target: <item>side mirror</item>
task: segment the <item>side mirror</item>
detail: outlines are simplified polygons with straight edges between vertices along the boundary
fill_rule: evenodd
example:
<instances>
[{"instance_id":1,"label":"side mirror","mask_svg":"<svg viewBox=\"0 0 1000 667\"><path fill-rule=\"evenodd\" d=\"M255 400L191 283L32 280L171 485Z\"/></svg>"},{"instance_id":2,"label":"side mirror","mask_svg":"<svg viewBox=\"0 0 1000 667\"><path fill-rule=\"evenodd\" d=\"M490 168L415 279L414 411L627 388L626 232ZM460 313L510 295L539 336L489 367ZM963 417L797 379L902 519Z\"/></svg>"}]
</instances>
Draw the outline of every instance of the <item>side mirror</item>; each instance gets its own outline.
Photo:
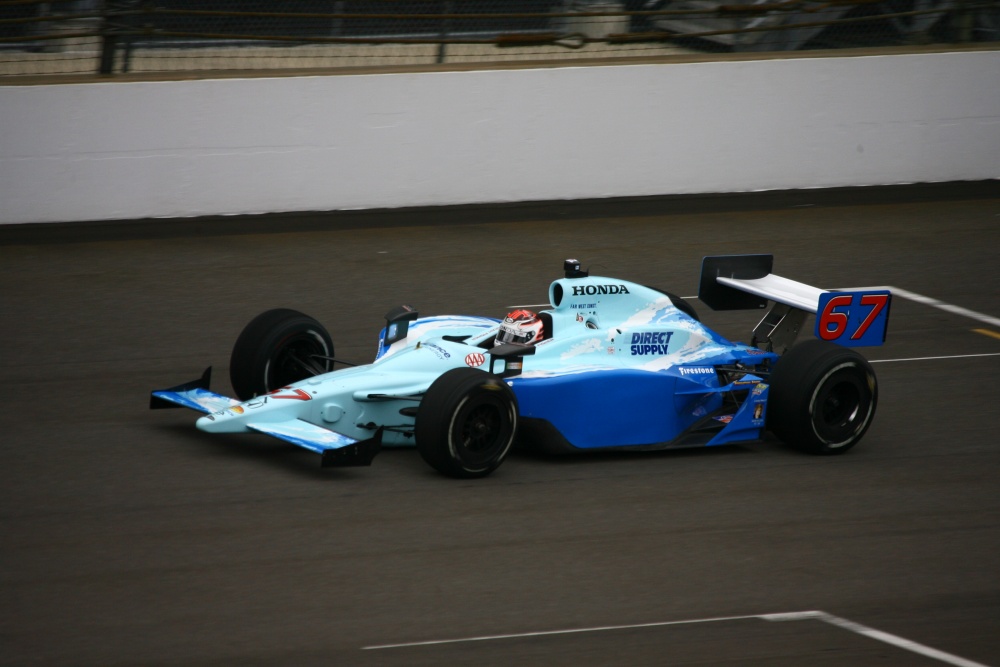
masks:
<instances>
[{"instance_id":1,"label":"side mirror","mask_svg":"<svg viewBox=\"0 0 1000 667\"><path fill-rule=\"evenodd\" d=\"M419 313L409 305L400 305L389 311L385 316L386 323L385 335L383 343L386 347L406 337L407 335L409 323L415 320L419 317Z\"/></svg>"}]
</instances>

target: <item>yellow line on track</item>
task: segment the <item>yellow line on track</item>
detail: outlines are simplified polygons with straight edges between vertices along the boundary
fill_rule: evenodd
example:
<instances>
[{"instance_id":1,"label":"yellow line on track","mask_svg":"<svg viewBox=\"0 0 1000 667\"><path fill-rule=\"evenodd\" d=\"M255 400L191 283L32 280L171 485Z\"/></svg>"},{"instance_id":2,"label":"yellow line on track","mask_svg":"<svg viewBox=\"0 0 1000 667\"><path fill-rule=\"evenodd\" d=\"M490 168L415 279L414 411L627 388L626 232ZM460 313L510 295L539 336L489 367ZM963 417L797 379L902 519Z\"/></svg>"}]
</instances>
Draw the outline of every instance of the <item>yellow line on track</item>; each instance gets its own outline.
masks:
<instances>
[{"instance_id":1,"label":"yellow line on track","mask_svg":"<svg viewBox=\"0 0 1000 667\"><path fill-rule=\"evenodd\" d=\"M995 331L986 329L980 329L978 328L971 331L1000 340L1000 332Z\"/></svg>"}]
</instances>

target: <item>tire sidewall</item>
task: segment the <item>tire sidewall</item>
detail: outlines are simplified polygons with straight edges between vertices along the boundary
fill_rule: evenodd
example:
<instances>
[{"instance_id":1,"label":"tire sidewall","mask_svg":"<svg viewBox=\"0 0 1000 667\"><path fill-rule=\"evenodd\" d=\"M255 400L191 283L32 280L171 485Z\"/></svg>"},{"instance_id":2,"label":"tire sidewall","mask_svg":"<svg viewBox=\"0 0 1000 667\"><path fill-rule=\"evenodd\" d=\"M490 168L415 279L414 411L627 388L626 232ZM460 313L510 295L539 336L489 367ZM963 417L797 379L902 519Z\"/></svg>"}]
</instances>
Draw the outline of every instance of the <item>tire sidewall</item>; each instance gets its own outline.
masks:
<instances>
[{"instance_id":1,"label":"tire sidewall","mask_svg":"<svg viewBox=\"0 0 1000 667\"><path fill-rule=\"evenodd\" d=\"M301 375L277 368L283 353L287 353L289 345L303 345L317 353L331 358L335 350L328 332L317 320L300 312L289 309L274 309L260 314L245 327L234 345L230 361L230 379L237 397L244 400L273 391L292 382L309 377L313 374L302 370ZM332 370L332 362L326 362L320 365L327 371Z\"/></svg>"},{"instance_id":2,"label":"tire sidewall","mask_svg":"<svg viewBox=\"0 0 1000 667\"><path fill-rule=\"evenodd\" d=\"M872 423L877 405L878 394L876 377L869 363L856 351L814 338L795 346L779 360L770 378L771 385L767 420L768 428L785 443L798 449L815 454L837 454L845 452L858 443ZM850 398L857 397L857 408L846 412L857 417L848 420L849 427L826 424L827 415L823 413L825 403L835 391L839 391L843 399L844 387L851 387Z\"/></svg>"},{"instance_id":3,"label":"tire sidewall","mask_svg":"<svg viewBox=\"0 0 1000 667\"><path fill-rule=\"evenodd\" d=\"M510 389L499 377L477 369L459 368L444 373L432 384L423 398L416 417L415 433L418 450L426 462L441 473L458 478L482 477L491 473L503 462L510 450L517 432L518 416L516 398ZM471 426L468 420L483 416L483 411L496 418L497 424L496 435L483 452L479 453L469 450L462 441L464 430Z\"/></svg>"},{"instance_id":4,"label":"tire sidewall","mask_svg":"<svg viewBox=\"0 0 1000 667\"><path fill-rule=\"evenodd\" d=\"M817 442L821 442L824 449L831 452L852 446L864 435L871 423L874 414L876 403L874 392L864 385L865 371L853 360L846 360L828 369L815 385L809 399L808 410L810 426ZM864 413L858 426L843 433L848 437L834 436L830 427L822 422L818 413L824 399L828 399L830 394L836 388L834 385L849 384L858 392L858 402L857 411Z\"/></svg>"}]
</instances>

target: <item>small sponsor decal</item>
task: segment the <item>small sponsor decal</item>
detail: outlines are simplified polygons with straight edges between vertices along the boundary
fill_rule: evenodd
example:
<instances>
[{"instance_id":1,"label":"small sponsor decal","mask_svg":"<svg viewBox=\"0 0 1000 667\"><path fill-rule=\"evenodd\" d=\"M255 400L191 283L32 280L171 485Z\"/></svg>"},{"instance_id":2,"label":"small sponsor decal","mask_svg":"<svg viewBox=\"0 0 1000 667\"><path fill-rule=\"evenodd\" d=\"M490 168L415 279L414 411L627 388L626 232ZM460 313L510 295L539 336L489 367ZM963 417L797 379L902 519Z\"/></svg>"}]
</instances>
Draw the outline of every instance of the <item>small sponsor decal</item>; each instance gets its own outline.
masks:
<instances>
[{"instance_id":1,"label":"small sponsor decal","mask_svg":"<svg viewBox=\"0 0 1000 667\"><path fill-rule=\"evenodd\" d=\"M235 407L231 408L231 412L235 415L240 415L244 413L244 409L242 407L238 406L233 406Z\"/></svg>"},{"instance_id":2,"label":"small sponsor decal","mask_svg":"<svg viewBox=\"0 0 1000 667\"><path fill-rule=\"evenodd\" d=\"M767 388L767 385L762 383L756 385L752 392L752 396L758 396L764 393Z\"/></svg>"},{"instance_id":3,"label":"small sponsor decal","mask_svg":"<svg viewBox=\"0 0 1000 667\"><path fill-rule=\"evenodd\" d=\"M756 403L754 407L753 418L754 421L759 421L762 417L764 406L764 402L762 401Z\"/></svg>"},{"instance_id":4,"label":"small sponsor decal","mask_svg":"<svg viewBox=\"0 0 1000 667\"><path fill-rule=\"evenodd\" d=\"M473 367L477 367L482 366L485 362L485 358L484 354L480 353L469 353L465 358L465 362L468 366Z\"/></svg>"},{"instance_id":5,"label":"small sponsor decal","mask_svg":"<svg viewBox=\"0 0 1000 667\"><path fill-rule=\"evenodd\" d=\"M715 372L713 368L709 367L680 367L679 371L681 375L701 375L714 374Z\"/></svg>"},{"instance_id":6,"label":"small sponsor decal","mask_svg":"<svg viewBox=\"0 0 1000 667\"><path fill-rule=\"evenodd\" d=\"M715 420L725 424L727 424L731 422L733 418L733 415L722 415L714 417Z\"/></svg>"},{"instance_id":7,"label":"small sponsor decal","mask_svg":"<svg viewBox=\"0 0 1000 667\"><path fill-rule=\"evenodd\" d=\"M439 346L432 343L425 343L424 347L432 350L438 357L442 359L451 357L450 353L444 349Z\"/></svg>"}]
</instances>

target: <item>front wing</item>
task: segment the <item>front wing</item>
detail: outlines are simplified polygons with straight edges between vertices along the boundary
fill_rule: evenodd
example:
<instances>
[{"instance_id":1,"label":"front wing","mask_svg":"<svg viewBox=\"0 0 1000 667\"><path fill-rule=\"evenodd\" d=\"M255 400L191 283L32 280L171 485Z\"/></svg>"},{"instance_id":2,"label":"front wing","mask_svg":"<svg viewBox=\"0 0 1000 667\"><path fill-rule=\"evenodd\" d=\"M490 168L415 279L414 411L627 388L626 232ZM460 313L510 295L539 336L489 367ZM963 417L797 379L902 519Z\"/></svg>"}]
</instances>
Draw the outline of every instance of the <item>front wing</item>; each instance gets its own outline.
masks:
<instances>
[{"instance_id":1,"label":"front wing","mask_svg":"<svg viewBox=\"0 0 1000 667\"><path fill-rule=\"evenodd\" d=\"M321 466L368 466L381 448L382 428L378 429L371 439L359 440L299 419L274 422L246 423L249 429L277 438L321 455ZM239 400L209 391L212 367L208 367L200 379L170 388L151 392L150 409L183 407L210 415L242 404Z\"/></svg>"}]
</instances>

